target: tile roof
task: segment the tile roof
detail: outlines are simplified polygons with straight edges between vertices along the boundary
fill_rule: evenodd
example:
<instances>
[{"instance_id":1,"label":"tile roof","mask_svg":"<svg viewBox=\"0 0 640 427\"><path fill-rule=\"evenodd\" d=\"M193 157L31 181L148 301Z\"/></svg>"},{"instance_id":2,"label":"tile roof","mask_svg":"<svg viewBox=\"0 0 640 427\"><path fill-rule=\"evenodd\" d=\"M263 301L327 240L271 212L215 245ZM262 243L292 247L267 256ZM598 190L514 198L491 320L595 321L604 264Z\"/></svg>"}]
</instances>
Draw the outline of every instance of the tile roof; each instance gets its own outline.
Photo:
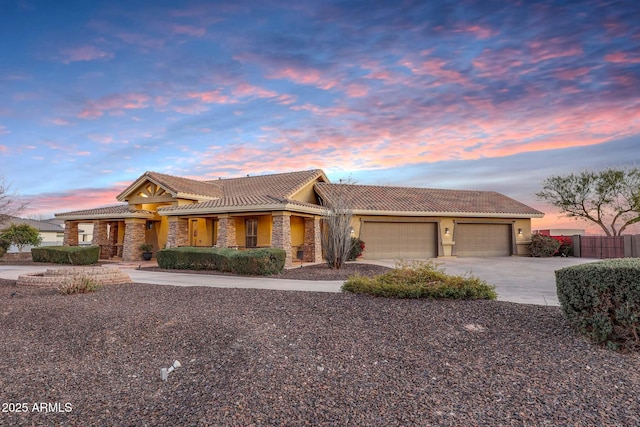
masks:
<instances>
[{"instance_id":1,"label":"tile roof","mask_svg":"<svg viewBox=\"0 0 640 427\"><path fill-rule=\"evenodd\" d=\"M10 216L0 224L0 228L4 228L12 224L20 225L21 224L26 224L38 229L39 231L44 232L63 232L65 227L45 221L41 221Z\"/></svg>"},{"instance_id":2,"label":"tile roof","mask_svg":"<svg viewBox=\"0 0 640 427\"><path fill-rule=\"evenodd\" d=\"M80 210L55 214L56 218L65 217L88 217L92 216L101 217L113 216L115 218L131 216L155 216L154 212L146 210L137 210L127 204L121 204L112 206L85 210Z\"/></svg>"},{"instance_id":3,"label":"tile roof","mask_svg":"<svg viewBox=\"0 0 640 427\"><path fill-rule=\"evenodd\" d=\"M456 190L402 187L317 183L316 190L321 197L329 201L343 197L354 211L452 213L510 214L519 215L540 216L544 213L497 192L485 191Z\"/></svg>"},{"instance_id":4,"label":"tile roof","mask_svg":"<svg viewBox=\"0 0 640 427\"><path fill-rule=\"evenodd\" d=\"M320 209L318 205L312 204L290 199L285 199L262 195L248 196L228 197L191 204L176 206L166 206L158 209L159 214L166 214L178 211L180 212L199 211L209 211L213 212L245 207L251 210L258 210L262 207L270 209L284 208L285 205L290 206L297 206L301 208L310 208L316 210Z\"/></svg>"},{"instance_id":5,"label":"tile roof","mask_svg":"<svg viewBox=\"0 0 640 427\"><path fill-rule=\"evenodd\" d=\"M174 194L180 194L180 193L204 196L209 197L222 197L223 194L221 186L213 182L202 181L153 172L146 172L143 177L147 176Z\"/></svg>"},{"instance_id":6,"label":"tile roof","mask_svg":"<svg viewBox=\"0 0 640 427\"><path fill-rule=\"evenodd\" d=\"M222 186L225 198L248 196L269 196L281 199L289 199L306 184L315 179L321 177L325 180L328 180L321 169L257 176L250 176L238 178L222 179L206 182L219 184Z\"/></svg>"},{"instance_id":7,"label":"tile roof","mask_svg":"<svg viewBox=\"0 0 640 427\"><path fill-rule=\"evenodd\" d=\"M153 172L146 172L122 193L117 196L118 200L125 200L131 191L138 187L145 179L149 179L170 191L174 196L183 195L202 196L206 198L227 199L230 205L235 205L234 197L269 196L284 199L288 199L309 182L319 177L327 180L322 170L312 170L257 176L202 181Z\"/></svg>"}]
</instances>

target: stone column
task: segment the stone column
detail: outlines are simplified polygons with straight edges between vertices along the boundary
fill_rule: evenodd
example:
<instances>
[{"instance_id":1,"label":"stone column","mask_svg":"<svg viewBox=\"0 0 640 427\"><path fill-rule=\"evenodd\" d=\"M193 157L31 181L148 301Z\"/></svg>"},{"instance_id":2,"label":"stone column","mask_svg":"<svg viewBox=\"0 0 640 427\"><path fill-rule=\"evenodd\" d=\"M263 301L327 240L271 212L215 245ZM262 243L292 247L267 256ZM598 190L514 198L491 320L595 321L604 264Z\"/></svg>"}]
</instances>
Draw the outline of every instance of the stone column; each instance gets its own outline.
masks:
<instances>
[{"instance_id":1,"label":"stone column","mask_svg":"<svg viewBox=\"0 0 640 427\"><path fill-rule=\"evenodd\" d=\"M218 235L217 246L222 247L237 247L236 232L235 218L225 214L218 216Z\"/></svg>"},{"instance_id":2,"label":"stone column","mask_svg":"<svg viewBox=\"0 0 640 427\"><path fill-rule=\"evenodd\" d=\"M188 230L188 220L183 218L175 217L168 217L169 226L168 227L168 234L166 246L169 248L183 246L187 246L189 241Z\"/></svg>"},{"instance_id":3,"label":"stone column","mask_svg":"<svg viewBox=\"0 0 640 427\"><path fill-rule=\"evenodd\" d=\"M110 252L108 248L108 222L104 221L95 220L93 221L94 229L93 234L92 245L101 247L100 256L101 259L106 259L110 258Z\"/></svg>"},{"instance_id":4,"label":"stone column","mask_svg":"<svg viewBox=\"0 0 640 427\"><path fill-rule=\"evenodd\" d=\"M277 248L285 250L286 254L286 260L285 265L292 265L293 262L292 257L291 234L291 225L290 212L273 212L272 214L273 228L272 226L271 247Z\"/></svg>"},{"instance_id":5,"label":"stone column","mask_svg":"<svg viewBox=\"0 0 640 427\"><path fill-rule=\"evenodd\" d=\"M320 223L321 219L320 217L315 217L311 218L304 218L304 244L303 248L304 254L304 261L306 262L321 263L323 260L322 256L321 233Z\"/></svg>"},{"instance_id":6,"label":"stone column","mask_svg":"<svg viewBox=\"0 0 640 427\"><path fill-rule=\"evenodd\" d=\"M131 218L125 219L125 228L123 250L123 260L126 261L142 260L142 252L139 248L140 245L145 243L145 233L146 219Z\"/></svg>"},{"instance_id":7,"label":"stone column","mask_svg":"<svg viewBox=\"0 0 640 427\"><path fill-rule=\"evenodd\" d=\"M63 242L63 246L78 246L78 235L79 231L78 222L69 221L65 221L64 235Z\"/></svg>"}]
</instances>

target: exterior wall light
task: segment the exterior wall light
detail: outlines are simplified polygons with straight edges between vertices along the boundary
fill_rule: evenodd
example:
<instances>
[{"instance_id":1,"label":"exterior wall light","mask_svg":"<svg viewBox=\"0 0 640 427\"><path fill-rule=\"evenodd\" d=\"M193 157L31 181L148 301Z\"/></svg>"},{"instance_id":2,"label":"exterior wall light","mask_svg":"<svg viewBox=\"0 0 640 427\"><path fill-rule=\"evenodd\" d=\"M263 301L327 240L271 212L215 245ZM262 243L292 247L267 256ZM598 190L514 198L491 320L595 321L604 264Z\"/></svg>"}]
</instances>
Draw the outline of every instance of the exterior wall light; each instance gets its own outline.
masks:
<instances>
[{"instance_id":1,"label":"exterior wall light","mask_svg":"<svg viewBox=\"0 0 640 427\"><path fill-rule=\"evenodd\" d=\"M449 235L450 234L450 230L447 226L445 229L445 235Z\"/></svg>"},{"instance_id":2,"label":"exterior wall light","mask_svg":"<svg viewBox=\"0 0 640 427\"><path fill-rule=\"evenodd\" d=\"M518 230L518 235L522 235L523 233L523 231L520 227Z\"/></svg>"}]
</instances>

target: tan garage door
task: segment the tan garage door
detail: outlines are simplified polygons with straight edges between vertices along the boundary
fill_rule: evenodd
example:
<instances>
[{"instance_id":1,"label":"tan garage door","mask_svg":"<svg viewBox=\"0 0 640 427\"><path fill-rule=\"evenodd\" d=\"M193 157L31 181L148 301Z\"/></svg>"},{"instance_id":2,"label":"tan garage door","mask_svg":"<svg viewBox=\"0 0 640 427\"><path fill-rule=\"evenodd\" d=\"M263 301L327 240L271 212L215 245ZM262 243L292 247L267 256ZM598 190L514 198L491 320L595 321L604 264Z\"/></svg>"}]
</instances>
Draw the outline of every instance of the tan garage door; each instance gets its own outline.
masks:
<instances>
[{"instance_id":1,"label":"tan garage door","mask_svg":"<svg viewBox=\"0 0 640 427\"><path fill-rule=\"evenodd\" d=\"M365 250L362 256L366 259L402 259L433 258L437 256L436 246L437 242L436 223L375 222L365 221L362 227L361 239L365 242Z\"/></svg>"},{"instance_id":2,"label":"tan garage door","mask_svg":"<svg viewBox=\"0 0 640 427\"><path fill-rule=\"evenodd\" d=\"M455 228L455 255L462 257L478 257L507 256L511 255L511 225L505 224L457 224Z\"/></svg>"}]
</instances>

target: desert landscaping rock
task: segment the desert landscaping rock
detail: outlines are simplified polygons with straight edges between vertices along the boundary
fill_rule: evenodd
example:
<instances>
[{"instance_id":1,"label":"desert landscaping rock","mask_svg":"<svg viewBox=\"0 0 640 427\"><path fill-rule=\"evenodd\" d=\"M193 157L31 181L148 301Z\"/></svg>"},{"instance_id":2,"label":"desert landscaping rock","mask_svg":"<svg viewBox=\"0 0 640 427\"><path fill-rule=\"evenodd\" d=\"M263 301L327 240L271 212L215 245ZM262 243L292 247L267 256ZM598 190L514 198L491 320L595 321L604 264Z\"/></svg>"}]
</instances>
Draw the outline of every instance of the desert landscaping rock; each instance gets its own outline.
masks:
<instances>
[{"instance_id":1,"label":"desert landscaping rock","mask_svg":"<svg viewBox=\"0 0 640 427\"><path fill-rule=\"evenodd\" d=\"M136 284L112 285L92 294L60 295L51 289L17 286L13 280L0 281L2 344L0 348L0 386L3 402L56 402L72 404L71 413L0 413L0 425L140 425L166 426L187 425L354 425L361 426L452 425L477 426L564 425L639 425L639 355L612 353L589 344L569 328L558 308L492 301L447 301L386 299L352 294L161 286ZM176 360L183 364L162 382L159 371Z\"/></svg>"}]
</instances>

